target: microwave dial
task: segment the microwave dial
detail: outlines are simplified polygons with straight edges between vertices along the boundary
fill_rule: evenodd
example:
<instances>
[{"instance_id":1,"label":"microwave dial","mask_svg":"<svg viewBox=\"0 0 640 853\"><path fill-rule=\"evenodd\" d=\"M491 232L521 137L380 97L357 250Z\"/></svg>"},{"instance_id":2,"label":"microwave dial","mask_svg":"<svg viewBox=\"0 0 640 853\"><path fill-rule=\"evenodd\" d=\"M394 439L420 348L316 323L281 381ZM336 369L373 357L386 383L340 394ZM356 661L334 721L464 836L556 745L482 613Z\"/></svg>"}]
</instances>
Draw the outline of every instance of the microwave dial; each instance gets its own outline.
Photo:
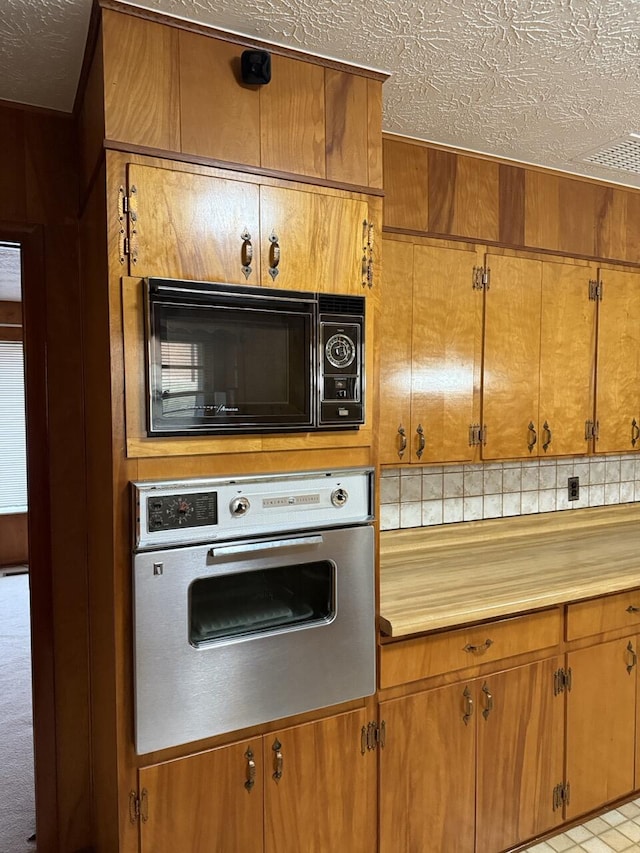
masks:
<instances>
[{"instance_id":1,"label":"microwave dial","mask_svg":"<svg viewBox=\"0 0 640 853\"><path fill-rule=\"evenodd\" d=\"M245 497L237 497L232 500L230 504L230 509L232 517L240 517L245 515L248 511L250 507L250 501Z\"/></svg>"},{"instance_id":2,"label":"microwave dial","mask_svg":"<svg viewBox=\"0 0 640 853\"><path fill-rule=\"evenodd\" d=\"M339 507L343 507L346 503L349 497L348 493L345 489L341 488L336 488L331 494L331 501L334 506Z\"/></svg>"},{"instance_id":3,"label":"microwave dial","mask_svg":"<svg viewBox=\"0 0 640 853\"><path fill-rule=\"evenodd\" d=\"M345 334L338 333L331 336L327 341L325 345L325 355L328 361L334 368L343 369L349 366L354 361L356 354L356 348L352 339Z\"/></svg>"}]
</instances>

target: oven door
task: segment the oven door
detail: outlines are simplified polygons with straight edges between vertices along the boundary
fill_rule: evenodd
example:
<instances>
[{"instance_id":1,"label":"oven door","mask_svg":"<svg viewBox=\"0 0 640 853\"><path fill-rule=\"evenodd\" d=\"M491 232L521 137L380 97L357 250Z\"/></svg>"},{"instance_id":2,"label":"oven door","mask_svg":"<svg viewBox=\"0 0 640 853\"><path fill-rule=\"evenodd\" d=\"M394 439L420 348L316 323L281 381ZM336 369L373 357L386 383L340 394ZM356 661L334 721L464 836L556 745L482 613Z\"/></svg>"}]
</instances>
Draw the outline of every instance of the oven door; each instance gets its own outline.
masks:
<instances>
[{"instance_id":1,"label":"oven door","mask_svg":"<svg viewBox=\"0 0 640 853\"><path fill-rule=\"evenodd\" d=\"M375 690L375 628L373 528L364 526L136 554L134 561L136 747L139 755L373 694Z\"/></svg>"},{"instance_id":2,"label":"oven door","mask_svg":"<svg viewBox=\"0 0 640 853\"><path fill-rule=\"evenodd\" d=\"M205 434L266 431L307 430L314 424L315 303L311 300L277 297L266 291L256 295L255 289L199 284L176 283L163 285L152 279L148 285L147 310L149 417L148 434L176 435L194 432Z\"/></svg>"}]
</instances>

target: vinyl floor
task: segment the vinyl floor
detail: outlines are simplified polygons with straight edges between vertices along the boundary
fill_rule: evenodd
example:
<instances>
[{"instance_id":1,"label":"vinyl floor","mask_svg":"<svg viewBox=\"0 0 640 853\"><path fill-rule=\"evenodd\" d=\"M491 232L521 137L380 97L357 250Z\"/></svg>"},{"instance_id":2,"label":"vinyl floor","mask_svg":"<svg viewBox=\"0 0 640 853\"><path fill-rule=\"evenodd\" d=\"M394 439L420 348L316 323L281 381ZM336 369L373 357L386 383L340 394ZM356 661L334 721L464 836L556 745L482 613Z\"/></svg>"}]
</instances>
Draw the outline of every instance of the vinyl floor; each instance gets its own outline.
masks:
<instances>
[{"instance_id":1,"label":"vinyl floor","mask_svg":"<svg viewBox=\"0 0 640 853\"><path fill-rule=\"evenodd\" d=\"M640 798L552 838L528 848L524 853L580 853L584 850L588 853L640 853Z\"/></svg>"}]
</instances>

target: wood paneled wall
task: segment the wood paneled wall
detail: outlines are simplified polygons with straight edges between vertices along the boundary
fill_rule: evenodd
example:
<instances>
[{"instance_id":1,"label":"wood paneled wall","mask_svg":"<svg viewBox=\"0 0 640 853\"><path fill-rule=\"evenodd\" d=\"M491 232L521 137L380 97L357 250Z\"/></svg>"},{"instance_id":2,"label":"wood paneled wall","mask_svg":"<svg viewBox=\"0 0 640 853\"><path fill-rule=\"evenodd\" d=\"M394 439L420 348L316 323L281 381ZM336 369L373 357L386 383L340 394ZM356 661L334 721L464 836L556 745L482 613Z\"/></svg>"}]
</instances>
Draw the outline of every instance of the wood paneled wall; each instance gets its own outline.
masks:
<instances>
[{"instance_id":1,"label":"wood paneled wall","mask_svg":"<svg viewBox=\"0 0 640 853\"><path fill-rule=\"evenodd\" d=\"M383 140L385 200L384 225L387 229L445 237L472 239L522 248L539 249L582 257L640 264L640 191L531 167L518 166L487 157L470 155L434 147L418 141L387 135Z\"/></svg>"},{"instance_id":2,"label":"wood paneled wall","mask_svg":"<svg viewBox=\"0 0 640 853\"><path fill-rule=\"evenodd\" d=\"M38 851L45 853L86 848L91 843L87 618L84 448L78 257L78 185L73 121L71 117L0 103L0 136L3 142L3 156L0 160L0 239L24 244L24 321L26 353L30 491L29 536L34 690Z\"/></svg>"},{"instance_id":3,"label":"wood paneled wall","mask_svg":"<svg viewBox=\"0 0 640 853\"><path fill-rule=\"evenodd\" d=\"M28 557L27 524L27 516L25 512L16 514L0 515L0 567L5 567L26 564Z\"/></svg>"},{"instance_id":4,"label":"wood paneled wall","mask_svg":"<svg viewBox=\"0 0 640 853\"><path fill-rule=\"evenodd\" d=\"M270 173L305 176L314 182L376 188L382 187L382 159L381 126L383 73L357 70L325 60L313 59L279 48L270 48L272 71L271 82L261 86L242 83L239 58L248 45L198 26L101 0L100 26L85 83L88 97L83 98L82 119L85 182L95 166L100 131L110 146L145 149L151 153L173 152L197 161L236 164ZM101 100L94 97L99 80L104 80Z\"/></svg>"}]
</instances>

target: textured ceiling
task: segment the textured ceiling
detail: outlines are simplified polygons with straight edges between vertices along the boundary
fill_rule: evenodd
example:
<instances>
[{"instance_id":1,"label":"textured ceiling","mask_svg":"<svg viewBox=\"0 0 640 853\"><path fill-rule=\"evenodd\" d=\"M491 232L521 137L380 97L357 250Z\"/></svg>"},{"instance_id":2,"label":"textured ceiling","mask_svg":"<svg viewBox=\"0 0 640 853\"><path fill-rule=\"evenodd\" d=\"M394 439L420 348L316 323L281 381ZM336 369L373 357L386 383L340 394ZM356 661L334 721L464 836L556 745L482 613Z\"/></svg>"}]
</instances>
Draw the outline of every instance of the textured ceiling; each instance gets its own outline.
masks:
<instances>
[{"instance_id":1,"label":"textured ceiling","mask_svg":"<svg viewBox=\"0 0 640 853\"><path fill-rule=\"evenodd\" d=\"M392 132L640 187L640 174L583 161L583 157L633 132L640 133L640 0L412 0L133 0L133 4L299 49L387 71L392 75L384 85L384 129ZM3 35L0 47L0 98L70 110L72 106L91 0L1 0L10 6L0 25Z\"/></svg>"}]
</instances>

